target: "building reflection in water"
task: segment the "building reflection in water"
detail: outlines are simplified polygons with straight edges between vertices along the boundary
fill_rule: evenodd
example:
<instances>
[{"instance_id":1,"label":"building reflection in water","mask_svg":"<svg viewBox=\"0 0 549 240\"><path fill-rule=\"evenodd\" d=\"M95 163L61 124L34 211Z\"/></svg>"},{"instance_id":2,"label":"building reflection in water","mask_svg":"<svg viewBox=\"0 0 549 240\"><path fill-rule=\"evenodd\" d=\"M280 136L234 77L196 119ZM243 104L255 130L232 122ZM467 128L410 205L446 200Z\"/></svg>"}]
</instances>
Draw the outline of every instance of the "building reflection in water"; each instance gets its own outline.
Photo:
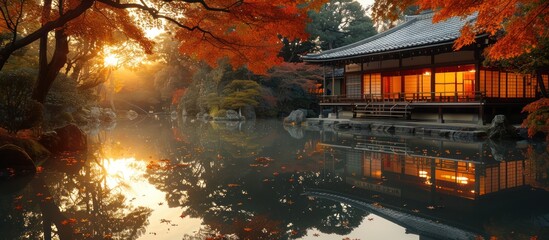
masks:
<instances>
[{"instance_id":1,"label":"building reflection in water","mask_svg":"<svg viewBox=\"0 0 549 240\"><path fill-rule=\"evenodd\" d=\"M475 142L463 142L435 139L409 138L384 135L355 135L348 133L324 131L321 135L320 147L324 148L325 170L334 172L343 178L347 188L341 187L311 190L308 194L328 198L345 203L344 199L353 199L345 202L352 205L358 199L361 204L356 206L377 214L407 228L411 232L418 234L423 238L443 237L450 233L435 233L444 229L469 237L477 235L487 237L505 234L495 233L494 229L504 229L509 231L511 237L517 237L520 231L514 231L508 222L519 222L535 229L525 230L523 237L533 236L540 233L547 233L549 212L543 201L548 200L546 191L530 188L537 179L535 160L526 158L525 154L528 146L515 143L494 143L489 141ZM384 210L376 212L376 204L382 205ZM501 220L508 218L513 221Z\"/></svg>"}]
</instances>

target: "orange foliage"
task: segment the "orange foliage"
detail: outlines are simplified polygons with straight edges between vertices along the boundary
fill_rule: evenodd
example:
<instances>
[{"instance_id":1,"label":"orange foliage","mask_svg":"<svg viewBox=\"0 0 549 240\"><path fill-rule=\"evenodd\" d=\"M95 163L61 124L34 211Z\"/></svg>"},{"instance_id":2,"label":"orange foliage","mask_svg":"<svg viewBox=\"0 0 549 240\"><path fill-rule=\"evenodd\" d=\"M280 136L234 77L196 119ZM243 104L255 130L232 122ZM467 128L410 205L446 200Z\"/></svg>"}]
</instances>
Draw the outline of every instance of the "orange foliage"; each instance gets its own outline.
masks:
<instances>
[{"instance_id":1,"label":"orange foliage","mask_svg":"<svg viewBox=\"0 0 549 240\"><path fill-rule=\"evenodd\" d=\"M458 49L474 42L475 36L485 33L492 37L499 38L496 43L486 49L487 56L494 60L500 60L515 57L528 52L537 47L539 39L549 37L547 22L549 22L549 2L544 0L403 0L375 0L372 11L376 22L385 19L394 20L398 19L400 13L409 6L415 5L419 6L421 10L436 9L433 21L437 22L453 17L460 17L464 18L478 12L476 21L465 25L461 31L461 36L455 41L454 48Z\"/></svg>"},{"instance_id":2,"label":"orange foliage","mask_svg":"<svg viewBox=\"0 0 549 240\"><path fill-rule=\"evenodd\" d=\"M40 13L40 8L37 1L29 0L19 0L15 1L1 1L0 4L3 14L0 14L0 33L5 33L9 32L12 33L15 31L21 31L22 25L28 24L35 24L39 23L37 17Z\"/></svg>"},{"instance_id":3,"label":"orange foliage","mask_svg":"<svg viewBox=\"0 0 549 240\"><path fill-rule=\"evenodd\" d=\"M141 46L145 53L151 54L154 44L151 40L147 39L143 30L135 21L135 20L126 9L120 9L101 3L97 3L95 6L67 24L66 31L67 35L72 36L76 36L84 39L90 44L95 44L114 45L121 41L125 41L126 39L120 39L116 34L123 34L128 39L134 41Z\"/></svg>"},{"instance_id":4,"label":"orange foliage","mask_svg":"<svg viewBox=\"0 0 549 240\"><path fill-rule=\"evenodd\" d=\"M172 105L177 105L182 96L185 94L187 89L185 88L180 88L176 90L175 90L172 95Z\"/></svg>"},{"instance_id":5,"label":"orange foliage","mask_svg":"<svg viewBox=\"0 0 549 240\"><path fill-rule=\"evenodd\" d=\"M542 132L546 134L546 139L549 143L549 98L542 98L538 100L531 103L527 105L523 108L522 113L527 112L528 114L527 118L523 121L522 126L528 128L528 133L529 137L534 136L538 132Z\"/></svg>"},{"instance_id":6,"label":"orange foliage","mask_svg":"<svg viewBox=\"0 0 549 240\"><path fill-rule=\"evenodd\" d=\"M220 58L229 57L232 66L237 66L247 65L249 69L257 73L263 73L275 64L283 62L277 55L281 47L281 43L278 34L292 38L306 39L305 26L308 22L307 11L312 8L317 9L327 1L323 0L270 0L236 1L241 3L227 7L227 0L208 1L208 4L229 10L229 12L213 11L207 11L186 7L184 11L187 17L185 25L199 27L202 31L195 30L191 31L182 29L177 32L177 38L182 41L180 51L195 57L206 60L210 65L215 66ZM304 8L305 4L309 7Z\"/></svg>"},{"instance_id":7,"label":"orange foliage","mask_svg":"<svg viewBox=\"0 0 549 240\"><path fill-rule=\"evenodd\" d=\"M166 23L180 27L175 36L181 42L180 51L189 56L204 60L213 66L217 65L217 60L227 56L231 60L231 65L237 67L245 65L251 70L257 73L263 73L275 64L282 62L277 56L282 44L277 36L306 39L305 26L308 21L307 11L320 8L328 0L186 0L176 1L154 0L147 1L83 0L56 1L63 7L54 6L45 18L40 18L40 6L31 14L25 9L19 16L28 16L30 20L44 19L43 25L36 24L23 32L19 28L18 33L29 36L25 41L20 41L13 48L20 48L39 38L56 28L65 28L67 35L96 41L89 42L108 45L119 40L116 34L123 33L129 39L136 42L148 53L152 52L153 42L146 38L142 29ZM28 6L37 1L17 0ZM8 21L4 21L0 26L5 28ZM63 9L63 14L58 13L58 9Z\"/></svg>"}]
</instances>

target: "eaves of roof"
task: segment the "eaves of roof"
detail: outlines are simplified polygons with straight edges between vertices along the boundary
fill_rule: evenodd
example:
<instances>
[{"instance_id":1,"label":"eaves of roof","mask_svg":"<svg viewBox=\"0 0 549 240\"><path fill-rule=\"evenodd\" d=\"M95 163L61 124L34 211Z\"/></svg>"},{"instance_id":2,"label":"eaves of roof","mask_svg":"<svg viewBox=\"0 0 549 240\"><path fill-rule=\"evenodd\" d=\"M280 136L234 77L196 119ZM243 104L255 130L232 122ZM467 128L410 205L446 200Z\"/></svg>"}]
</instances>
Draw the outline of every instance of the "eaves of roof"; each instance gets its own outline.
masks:
<instances>
[{"instance_id":1,"label":"eaves of roof","mask_svg":"<svg viewBox=\"0 0 549 240\"><path fill-rule=\"evenodd\" d=\"M367 56L403 51L450 44L460 36L460 29L468 22L476 21L476 14L463 19L458 17L451 18L437 23L432 22L433 13L431 12L406 18L409 20L387 31L378 34L355 43L338 48L321 52L317 54L310 54L303 56L303 60L307 62L326 62L356 58Z\"/></svg>"}]
</instances>

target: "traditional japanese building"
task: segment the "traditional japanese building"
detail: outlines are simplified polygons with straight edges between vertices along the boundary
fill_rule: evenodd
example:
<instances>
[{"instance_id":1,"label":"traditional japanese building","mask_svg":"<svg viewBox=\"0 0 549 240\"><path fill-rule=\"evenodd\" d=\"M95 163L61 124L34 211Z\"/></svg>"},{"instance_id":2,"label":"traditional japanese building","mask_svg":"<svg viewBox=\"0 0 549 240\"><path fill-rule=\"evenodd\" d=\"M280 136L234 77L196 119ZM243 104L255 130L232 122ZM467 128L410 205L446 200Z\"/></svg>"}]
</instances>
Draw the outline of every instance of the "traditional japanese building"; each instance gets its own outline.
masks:
<instances>
[{"instance_id":1,"label":"traditional japanese building","mask_svg":"<svg viewBox=\"0 0 549 240\"><path fill-rule=\"evenodd\" d=\"M454 42L460 35L460 29L468 22L477 20L475 15L464 19L453 18L437 23L432 22L433 12L412 16L407 16L404 22L394 28L358 42L343 47L304 56L303 60L310 63L321 64L332 72L339 68L344 68L344 78L332 78L328 73L323 85L325 90L320 104L321 108L352 108L354 116L393 117L445 121L459 121L483 123L492 119L494 114L518 113L523 106L539 97L539 87L534 76L521 74L483 66L483 50L494 42L486 35L477 35L476 42L457 51L452 50ZM542 75L545 86L549 86L549 78L546 73Z\"/></svg>"}]
</instances>

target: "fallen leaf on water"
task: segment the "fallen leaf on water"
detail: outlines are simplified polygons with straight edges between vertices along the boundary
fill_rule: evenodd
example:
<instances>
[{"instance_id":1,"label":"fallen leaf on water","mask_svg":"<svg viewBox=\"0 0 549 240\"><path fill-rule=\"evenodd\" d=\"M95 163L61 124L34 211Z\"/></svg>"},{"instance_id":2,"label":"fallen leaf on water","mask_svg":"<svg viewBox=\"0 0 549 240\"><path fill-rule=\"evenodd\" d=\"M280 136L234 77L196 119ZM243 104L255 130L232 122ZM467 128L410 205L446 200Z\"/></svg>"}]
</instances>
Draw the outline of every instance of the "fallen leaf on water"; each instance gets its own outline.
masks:
<instances>
[{"instance_id":1,"label":"fallen leaf on water","mask_svg":"<svg viewBox=\"0 0 549 240\"><path fill-rule=\"evenodd\" d=\"M160 223L165 223L170 224L171 222L171 220L163 219L162 220L161 218Z\"/></svg>"},{"instance_id":2,"label":"fallen leaf on water","mask_svg":"<svg viewBox=\"0 0 549 240\"><path fill-rule=\"evenodd\" d=\"M36 173L42 173L43 171L43 167L39 166L37 167L36 168Z\"/></svg>"},{"instance_id":3,"label":"fallen leaf on water","mask_svg":"<svg viewBox=\"0 0 549 240\"><path fill-rule=\"evenodd\" d=\"M16 205L15 208L17 210L22 210L23 209L22 205Z\"/></svg>"},{"instance_id":4,"label":"fallen leaf on water","mask_svg":"<svg viewBox=\"0 0 549 240\"><path fill-rule=\"evenodd\" d=\"M70 222L68 220L64 220L60 223L63 225L66 225Z\"/></svg>"},{"instance_id":5,"label":"fallen leaf on water","mask_svg":"<svg viewBox=\"0 0 549 240\"><path fill-rule=\"evenodd\" d=\"M250 228L244 228L243 230L247 232L249 232L253 230Z\"/></svg>"},{"instance_id":6,"label":"fallen leaf on water","mask_svg":"<svg viewBox=\"0 0 549 240\"><path fill-rule=\"evenodd\" d=\"M255 159L256 162L261 163L268 163L273 161L273 159L269 157L259 157Z\"/></svg>"},{"instance_id":7,"label":"fallen leaf on water","mask_svg":"<svg viewBox=\"0 0 549 240\"><path fill-rule=\"evenodd\" d=\"M241 185L232 183L227 185L229 187L237 187Z\"/></svg>"}]
</instances>

